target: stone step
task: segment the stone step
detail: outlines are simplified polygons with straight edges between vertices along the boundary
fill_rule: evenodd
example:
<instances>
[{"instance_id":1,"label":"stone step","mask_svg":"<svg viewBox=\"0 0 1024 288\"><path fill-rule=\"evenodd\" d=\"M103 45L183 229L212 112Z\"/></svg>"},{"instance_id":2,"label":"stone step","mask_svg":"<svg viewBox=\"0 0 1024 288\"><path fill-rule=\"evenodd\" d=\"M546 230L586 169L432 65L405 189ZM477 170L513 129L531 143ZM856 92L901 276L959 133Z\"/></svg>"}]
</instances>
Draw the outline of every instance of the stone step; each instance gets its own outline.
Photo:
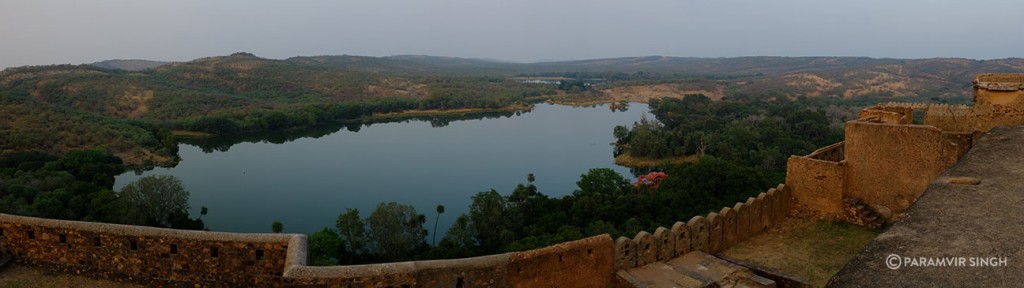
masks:
<instances>
[{"instance_id":1,"label":"stone step","mask_svg":"<svg viewBox=\"0 0 1024 288\"><path fill-rule=\"evenodd\" d=\"M624 270L617 272L619 283L618 287L652 288L659 287L701 288L706 287L712 287L713 282L701 279L694 278L686 274L680 273L670 266L656 261L643 267Z\"/></svg>"},{"instance_id":2,"label":"stone step","mask_svg":"<svg viewBox=\"0 0 1024 288\"><path fill-rule=\"evenodd\" d=\"M761 277L753 273L750 269L702 252L692 252L680 257L674 258L665 263L656 262L645 266L616 272L619 287L702 287L765 287L769 288L776 287L775 281Z\"/></svg>"}]
</instances>

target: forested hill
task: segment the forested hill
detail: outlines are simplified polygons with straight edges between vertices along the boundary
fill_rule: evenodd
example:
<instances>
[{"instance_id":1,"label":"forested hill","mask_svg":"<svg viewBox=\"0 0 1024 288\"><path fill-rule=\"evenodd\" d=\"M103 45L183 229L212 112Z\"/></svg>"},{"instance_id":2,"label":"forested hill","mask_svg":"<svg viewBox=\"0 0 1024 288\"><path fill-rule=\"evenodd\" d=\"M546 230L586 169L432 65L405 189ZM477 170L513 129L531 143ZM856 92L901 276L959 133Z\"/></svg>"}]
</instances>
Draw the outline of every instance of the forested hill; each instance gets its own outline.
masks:
<instances>
[{"instance_id":1,"label":"forested hill","mask_svg":"<svg viewBox=\"0 0 1024 288\"><path fill-rule=\"evenodd\" d=\"M714 99L722 98L763 100L804 96L852 99L866 98L919 97L941 100L969 99L971 78L978 73L1018 72L1024 69L1024 60L919 59L914 60L837 57L762 57L716 58L642 57L522 64L480 59L407 55L386 57L332 56L297 57L281 60L265 59L245 52L227 56L204 58L186 62L168 63L139 60L111 60L88 65L61 65L8 68L0 73L0 152L40 150L55 155L78 149L104 147L129 163L165 162L174 157L174 143L167 130L189 130L221 134L283 129L349 120L373 114L419 109L446 110L460 108L495 109L546 99L578 102L620 100L642 101L665 96L679 98L686 94L704 94ZM524 82L522 76L564 80L562 85Z\"/></svg>"},{"instance_id":2,"label":"forested hill","mask_svg":"<svg viewBox=\"0 0 1024 288\"><path fill-rule=\"evenodd\" d=\"M92 63L89 65L107 69L117 69L129 71L140 71L157 67L171 63L167 62L132 59L115 59L113 60L108 60Z\"/></svg>"}]
</instances>

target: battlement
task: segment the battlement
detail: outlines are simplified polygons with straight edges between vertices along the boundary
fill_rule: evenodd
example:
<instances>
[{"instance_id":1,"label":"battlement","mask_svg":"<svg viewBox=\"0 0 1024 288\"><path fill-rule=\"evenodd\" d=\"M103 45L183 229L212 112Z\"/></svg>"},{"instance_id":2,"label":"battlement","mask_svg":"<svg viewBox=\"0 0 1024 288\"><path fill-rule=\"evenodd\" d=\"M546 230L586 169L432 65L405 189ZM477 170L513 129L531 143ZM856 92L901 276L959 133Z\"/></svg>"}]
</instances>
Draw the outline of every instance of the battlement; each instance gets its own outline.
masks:
<instances>
[{"instance_id":1,"label":"battlement","mask_svg":"<svg viewBox=\"0 0 1024 288\"><path fill-rule=\"evenodd\" d=\"M805 156L791 156L787 164L787 182L792 188L799 207L831 216L842 214L842 199L848 197L861 199L877 208L897 213L904 211L924 192L930 182L956 163L986 131L996 126L1024 124L1024 74L979 74L974 82L975 102L973 106L959 105L893 102L884 103L862 109L859 119L847 122L845 126L845 139L842 158L820 156L831 150L835 150L839 143L828 146ZM922 117L915 120L915 113L923 113Z\"/></svg>"},{"instance_id":2,"label":"battlement","mask_svg":"<svg viewBox=\"0 0 1024 288\"><path fill-rule=\"evenodd\" d=\"M1024 90L1024 74L1016 73L1011 74L978 74L973 82L974 89L981 89L997 91L1009 91Z\"/></svg>"}]
</instances>

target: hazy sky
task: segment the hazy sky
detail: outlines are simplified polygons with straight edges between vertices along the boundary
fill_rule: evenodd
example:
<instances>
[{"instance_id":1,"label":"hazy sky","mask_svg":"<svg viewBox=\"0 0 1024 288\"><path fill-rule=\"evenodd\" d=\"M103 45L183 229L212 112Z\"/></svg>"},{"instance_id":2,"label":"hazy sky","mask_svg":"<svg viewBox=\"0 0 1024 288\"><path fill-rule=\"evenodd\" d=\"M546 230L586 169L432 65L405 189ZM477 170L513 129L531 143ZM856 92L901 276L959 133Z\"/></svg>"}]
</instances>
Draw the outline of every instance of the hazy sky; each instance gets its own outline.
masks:
<instances>
[{"instance_id":1,"label":"hazy sky","mask_svg":"<svg viewBox=\"0 0 1024 288\"><path fill-rule=\"evenodd\" d=\"M987 59L1024 56L1024 18L1020 1L1002 0L963 1L941 0L689 0L648 1L468 0L257 1L249 0L0 0L0 67L65 63L87 63L109 59L143 59L177 61L247 51L262 57L279 59L302 55L359 55L378 56L409 54L487 58L524 62L650 55L712 57L775 55L780 56L859 56L905 58L952 57Z\"/></svg>"}]
</instances>

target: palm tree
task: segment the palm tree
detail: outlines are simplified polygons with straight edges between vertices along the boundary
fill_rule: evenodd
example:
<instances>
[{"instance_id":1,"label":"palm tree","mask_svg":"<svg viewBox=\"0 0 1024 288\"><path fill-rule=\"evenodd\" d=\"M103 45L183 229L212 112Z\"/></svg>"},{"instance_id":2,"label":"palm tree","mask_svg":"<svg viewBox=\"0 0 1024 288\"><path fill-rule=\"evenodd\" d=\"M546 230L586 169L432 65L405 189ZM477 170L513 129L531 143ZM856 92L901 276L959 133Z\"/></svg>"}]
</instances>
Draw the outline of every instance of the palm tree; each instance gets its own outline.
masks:
<instances>
[{"instance_id":1,"label":"palm tree","mask_svg":"<svg viewBox=\"0 0 1024 288\"><path fill-rule=\"evenodd\" d=\"M436 247L436 243L437 227L440 214L444 213L445 209L445 207L444 206L439 204L436 208L437 215L435 219L435 226L433 231L432 242L432 246Z\"/></svg>"}]
</instances>

